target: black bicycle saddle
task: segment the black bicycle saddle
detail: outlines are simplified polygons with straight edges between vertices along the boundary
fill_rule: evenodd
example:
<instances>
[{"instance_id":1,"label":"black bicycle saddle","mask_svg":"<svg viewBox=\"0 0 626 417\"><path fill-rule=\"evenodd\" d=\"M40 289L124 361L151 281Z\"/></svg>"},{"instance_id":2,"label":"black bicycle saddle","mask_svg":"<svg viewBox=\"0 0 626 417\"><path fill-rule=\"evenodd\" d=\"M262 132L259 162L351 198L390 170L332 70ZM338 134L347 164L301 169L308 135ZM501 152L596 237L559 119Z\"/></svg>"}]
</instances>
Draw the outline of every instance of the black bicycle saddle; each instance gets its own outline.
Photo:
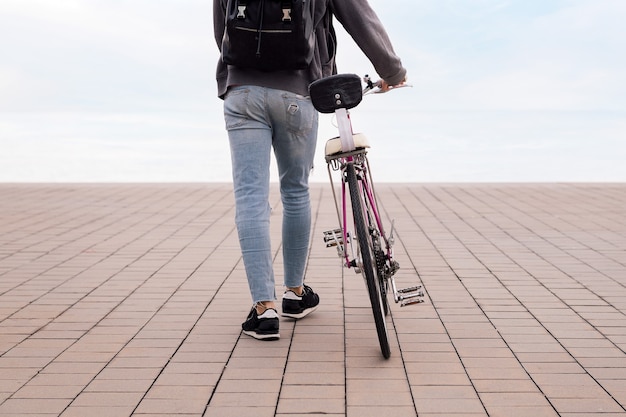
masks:
<instances>
[{"instance_id":1,"label":"black bicycle saddle","mask_svg":"<svg viewBox=\"0 0 626 417\"><path fill-rule=\"evenodd\" d=\"M361 78L355 74L338 74L315 81L309 85L309 91L312 103L317 110L322 113L331 113L340 108L350 109L357 106L361 101L363 96Z\"/></svg>"}]
</instances>

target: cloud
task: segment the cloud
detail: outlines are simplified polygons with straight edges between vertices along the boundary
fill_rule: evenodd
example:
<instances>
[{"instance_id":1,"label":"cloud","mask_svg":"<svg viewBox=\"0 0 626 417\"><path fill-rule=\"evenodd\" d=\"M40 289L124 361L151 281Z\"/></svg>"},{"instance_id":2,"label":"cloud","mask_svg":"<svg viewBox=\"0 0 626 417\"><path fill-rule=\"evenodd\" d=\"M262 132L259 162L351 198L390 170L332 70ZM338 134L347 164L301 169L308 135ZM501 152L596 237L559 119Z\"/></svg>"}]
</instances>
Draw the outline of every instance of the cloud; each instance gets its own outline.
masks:
<instances>
[{"instance_id":1,"label":"cloud","mask_svg":"<svg viewBox=\"0 0 626 417\"><path fill-rule=\"evenodd\" d=\"M467 19L476 19L485 17L505 8L510 5L511 1L507 0L465 0L461 1L455 0L444 0L442 3L445 8L454 15Z\"/></svg>"},{"instance_id":2,"label":"cloud","mask_svg":"<svg viewBox=\"0 0 626 417\"><path fill-rule=\"evenodd\" d=\"M135 182L190 181L227 181L231 178L228 154L228 143L223 132L223 125L211 124L194 114L180 113L91 113L57 112L51 113L23 112L19 113L0 114L0 128L3 150L0 154L0 182L45 181L81 182L86 181L106 182L125 181Z\"/></svg>"},{"instance_id":3,"label":"cloud","mask_svg":"<svg viewBox=\"0 0 626 417\"><path fill-rule=\"evenodd\" d=\"M580 2L552 13L529 20L509 37L510 52L502 57L503 61L492 71L485 65L485 74L479 75L462 89L467 103L486 108L576 110L623 109L626 92L626 57L616 51L626 50L626 28L623 24L623 19L626 15L626 4L615 2L598 1L594 2Z\"/></svg>"},{"instance_id":4,"label":"cloud","mask_svg":"<svg viewBox=\"0 0 626 417\"><path fill-rule=\"evenodd\" d=\"M211 93L212 67L209 50L212 45L208 3L198 1L152 2L137 0L132 2L110 1L73 1L49 2L37 0L8 0L0 4L0 47L4 54L0 69L0 73L19 74L20 82L9 87L0 85L0 110L14 111L67 110L85 110L108 111L114 109L139 111L150 109L202 107Z\"/></svg>"},{"instance_id":5,"label":"cloud","mask_svg":"<svg viewBox=\"0 0 626 417\"><path fill-rule=\"evenodd\" d=\"M553 110L599 110L623 109L626 92L626 56L616 51L626 50L626 27L622 24L626 13L626 3L600 0L595 2L581 1L566 2L566 7L525 15L501 15L510 27L505 31L501 24L488 20L486 26L481 29L482 34L469 41L474 57L464 54L446 56L449 65L455 65L459 70L449 81L459 92L455 98L459 106L470 109Z\"/></svg>"}]
</instances>

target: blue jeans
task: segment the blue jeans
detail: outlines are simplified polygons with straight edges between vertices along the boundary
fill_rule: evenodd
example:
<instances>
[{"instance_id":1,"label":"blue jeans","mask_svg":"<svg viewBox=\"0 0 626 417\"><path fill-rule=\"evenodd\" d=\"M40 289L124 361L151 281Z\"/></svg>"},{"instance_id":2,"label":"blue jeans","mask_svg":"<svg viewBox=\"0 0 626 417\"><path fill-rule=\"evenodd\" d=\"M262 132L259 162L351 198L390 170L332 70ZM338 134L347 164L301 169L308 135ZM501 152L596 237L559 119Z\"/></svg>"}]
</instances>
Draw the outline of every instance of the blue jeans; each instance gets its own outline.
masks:
<instances>
[{"instance_id":1,"label":"blue jeans","mask_svg":"<svg viewBox=\"0 0 626 417\"><path fill-rule=\"evenodd\" d=\"M229 89L224 101L224 115L230 143L236 211L235 219L247 277L253 302L276 300L270 236L270 209L269 200L271 151L273 147L279 173L281 199L283 207L282 230L284 272L284 286L297 287L303 284L310 237L311 215L308 180L313 164L317 137L318 115L309 99L290 92L255 86L239 86Z\"/></svg>"}]
</instances>

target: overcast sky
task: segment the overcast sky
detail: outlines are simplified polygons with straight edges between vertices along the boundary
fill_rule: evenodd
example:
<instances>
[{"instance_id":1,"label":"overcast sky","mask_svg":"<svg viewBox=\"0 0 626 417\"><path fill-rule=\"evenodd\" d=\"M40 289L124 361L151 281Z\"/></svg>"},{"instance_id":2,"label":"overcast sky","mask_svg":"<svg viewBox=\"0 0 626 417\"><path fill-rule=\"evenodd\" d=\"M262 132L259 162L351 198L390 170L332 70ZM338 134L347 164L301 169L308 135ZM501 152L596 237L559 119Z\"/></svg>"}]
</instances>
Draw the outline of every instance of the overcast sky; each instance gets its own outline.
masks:
<instances>
[{"instance_id":1,"label":"overcast sky","mask_svg":"<svg viewBox=\"0 0 626 417\"><path fill-rule=\"evenodd\" d=\"M387 27L396 51L407 68L413 88L369 98L353 114L355 129L365 131L374 145L371 154L383 181L626 181L626 0L369 0ZM229 181L229 156L220 100L216 98L215 66L218 56L212 30L211 1L193 0L0 0L0 181ZM342 33L339 40L338 70L362 74L374 71L351 40ZM334 133L331 119L323 117L320 128L320 143ZM325 181L325 169L317 169L312 180ZM324 165L321 154L316 164Z\"/></svg>"}]
</instances>

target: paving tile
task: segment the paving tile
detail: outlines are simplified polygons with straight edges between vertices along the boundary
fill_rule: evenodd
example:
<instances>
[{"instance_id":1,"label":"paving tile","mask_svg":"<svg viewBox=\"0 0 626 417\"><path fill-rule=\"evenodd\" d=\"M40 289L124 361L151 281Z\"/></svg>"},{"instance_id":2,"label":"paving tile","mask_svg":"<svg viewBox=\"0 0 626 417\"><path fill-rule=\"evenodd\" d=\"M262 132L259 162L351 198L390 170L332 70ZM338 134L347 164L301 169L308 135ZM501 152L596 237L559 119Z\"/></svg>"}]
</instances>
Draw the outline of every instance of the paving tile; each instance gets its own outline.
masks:
<instances>
[{"instance_id":1,"label":"paving tile","mask_svg":"<svg viewBox=\"0 0 626 417\"><path fill-rule=\"evenodd\" d=\"M270 407L258 406L221 406L209 405L202 417L239 417L244 416L267 417L274 417L276 408L274 406Z\"/></svg>"},{"instance_id":2,"label":"paving tile","mask_svg":"<svg viewBox=\"0 0 626 417\"><path fill-rule=\"evenodd\" d=\"M95 417L115 417L131 415L135 407L98 406L72 406L63 412L59 417L79 417L89 415Z\"/></svg>"},{"instance_id":3,"label":"paving tile","mask_svg":"<svg viewBox=\"0 0 626 417\"><path fill-rule=\"evenodd\" d=\"M484 408L481 402L478 398L455 398L452 400L448 398L421 398L416 401L416 406L419 416L423 413L436 413L444 415L455 415L463 413L475 414L484 412Z\"/></svg>"},{"instance_id":4,"label":"paving tile","mask_svg":"<svg viewBox=\"0 0 626 417\"><path fill-rule=\"evenodd\" d=\"M435 386L453 386L472 385L466 373L451 373L447 374L433 373L409 373L409 382L412 386L416 385Z\"/></svg>"},{"instance_id":5,"label":"paving tile","mask_svg":"<svg viewBox=\"0 0 626 417\"><path fill-rule=\"evenodd\" d=\"M186 414L201 415L204 411L206 406L207 400L206 398L197 399L185 398L181 399L179 398L175 399L171 398L162 399L154 398L146 398L140 402L135 412L139 415L144 414L158 414L171 415Z\"/></svg>"},{"instance_id":6,"label":"paving tile","mask_svg":"<svg viewBox=\"0 0 626 417\"><path fill-rule=\"evenodd\" d=\"M320 413L315 413L307 414L307 416L314 416L333 417L344 417L346 413L336 414L330 414L322 412ZM275 416L280 417L302 417L302 414L296 413L281 413L279 414L275 414Z\"/></svg>"},{"instance_id":7,"label":"paving tile","mask_svg":"<svg viewBox=\"0 0 626 417\"><path fill-rule=\"evenodd\" d=\"M283 384L288 385L334 385L336 386L344 384L346 379L345 371L339 372L309 373L286 373L283 380Z\"/></svg>"},{"instance_id":8,"label":"paving tile","mask_svg":"<svg viewBox=\"0 0 626 417\"><path fill-rule=\"evenodd\" d=\"M406 406L393 406L395 407L383 406L376 407L368 406L349 406L345 415L348 417L378 417L383 416L406 417L418 417L414 407Z\"/></svg>"},{"instance_id":9,"label":"paving tile","mask_svg":"<svg viewBox=\"0 0 626 417\"><path fill-rule=\"evenodd\" d=\"M555 408L561 413L591 413L589 414L598 413L617 413L624 412L624 409L613 399L607 396L603 398L582 398L574 399L570 398L564 399L556 398L551 400Z\"/></svg>"},{"instance_id":10,"label":"paving tile","mask_svg":"<svg viewBox=\"0 0 626 417\"><path fill-rule=\"evenodd\" d=\"M73 399L85 388L81 385L54 385L50 386L30 385L26 385L15 392L11 398L18 399Z\"/></svg>"},{"instance_id":11,"label":"paving tile","mask_svg":"<svg viewBox=\"0 0 626 417\"><path fill-rule=\"evenodd\" d=\"M333 398L327 399L319 398L308 398L304 401L296 398L282 398L279 402L276 411L277 415L284 414L297 413L306 415L318 413L319 414L339 414L344 412L345 408L345 398Z\"/></svg>"},{"instance_id":12,"label":"paving tile","mask_svg":"<svg viewBox=\"0 0 626 417\"><path fill-rule=\"evenodd\" d=\"M247 393L243 395L240 393L220 392L212 398L211 403L217 406L244 406L244 407L256 405L261 406L272 406L276 404L278 397L278 392L259 392Z\"/></svg>"},{"instance_id":13,"label":"paving tile","mask_svg":"<svg viewBox=\"0 0 626 417\"><path fill-rule=\"evenodd\" d=\"M496 379L501 381L510 380L522 380L527 378L528 376L527 372L521 367L510 368L498 367L486 367L482 368L467 368L467 373L472 380L480 380L484 379L489 380L494 380Z\"/></svg>"},{"instance_id":14,"label":"paving tile","mask_svg":"<svg viewBox=\"0 0 626 417\"><path fill-rule=\"evenodd\" d=\"M559 415L554 409L546 407L538 407L519 406L515 407L489 407L487 410L489 417L525 417L529 416L538 417L558 417Z\"/></svg>"},{"instance_id":15,"label":"paving tile","mask_svg":"<svg viewBox=\"0 0 626 417\"><path fill-rule=\"evenodd\" d=\"M271 380L227 380L221 379L215 390L216 393L228 392L229 393L240 393L244 395L247 393L270 392L280 392L281 388L281 380L277 379ZM172 385L164 385L162 389L166 390ZM283 385L283 388L288 387L288 385ZM301 385L297 385L294 387L301 387Z\"/></svg>"},{"instance_id":16,"label":"paving tile","mask_svg":"<svg viewBox=\"0 0 626 417\"><path fill-rule=\"evenodd\" d=\"M145 393L154 382L152 379L128 379L122 380L104 379L96 378L87 385L83 387L85 392L101 392L105 393L124 392L134 392Z\"/></svg>"},{"instance_id":17,"label":"paving tile","mask_svg":"<svg viewBox=\"0 0 626 417\"><path fill-rule=\"evenodd\" d=\"M143 396L143 393L139 392L130 393L128 392L86 392L81 394L75 398L72 404L75 406L83 406L87 407L92 406L119 406L117 407L134 406L139 402Z\"/></svg>"},{"instance_id":18,"label":"paving tile","mask_svg":"<svg viewBox=\"0 0 626 417\"><path fill-rule=\"evenodd\" d=\"M571 398L582 399L590 398L591 399L604 398L606 394L605 390L599 385L571 386L573 385L542 385L542 390L547 397L553 399L567 399Z\"/></svg>"},{"instance_id":19,"label":"paving tile","mask_svg":"<svg viewBox=\"0 0 626 417\"><path fill-rule=\"evenodd\" d=\"M560 417L582 417L587 416L590 414L588 413L560 413ZM624 413L623 412L620 412L616 413L598 413L599 416L604 417L620 417L624 415Z\"/></svg>"},{"instance_id":20,"label":"paving tile","mask_svg":"<svg viewBox=\"0 0 626 417\"><path fill-rule=\"evenodd\" d=\"M345 398L345 388L342 386L301 385L284 385L280 392L280 398L301 399L306 402L310 399L341 399Z\"/></svg>"},{"instance_id":21,"label":"paving tile","mask_svg":"<svg viewBox=\"0 0 626 417\"><path fill-rule=\"evenodd\" d=\"M480 393L480 398L487 408L494 407L519 407L523 406L528 407L550 407L544 395L539 392L508 392L506 393Z\"/></svg>"},{"instance_id":22,"label":"paving tile","mask_svg":"<svg viewBox=\"0 0 626 417\"><path fill-rule=\"evenodd\" d=\"M70 404L71 400L67 399L49 398L23 398L15 399L9 398L0 405L0 415L14 416L18 416L22 414L52 413L58 415Z\"/></svg>"}]
</instances>

